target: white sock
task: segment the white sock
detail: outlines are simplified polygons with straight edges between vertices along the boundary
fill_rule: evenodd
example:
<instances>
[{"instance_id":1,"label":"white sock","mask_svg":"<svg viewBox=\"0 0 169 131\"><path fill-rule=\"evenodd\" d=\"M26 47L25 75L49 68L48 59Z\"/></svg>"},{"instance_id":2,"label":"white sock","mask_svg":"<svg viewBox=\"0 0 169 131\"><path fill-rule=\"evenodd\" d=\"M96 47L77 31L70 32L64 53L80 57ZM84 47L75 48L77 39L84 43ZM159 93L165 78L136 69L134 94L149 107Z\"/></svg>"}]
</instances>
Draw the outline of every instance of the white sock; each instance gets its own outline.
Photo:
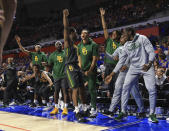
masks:
<instances>
[{"instance_id":1,"label":"white sock","mask_svg":"<svg viewBox=\"0 0 169 131\"><path fill-rule=\"evenodd\" d=\"M45 104L46 104L46 100L42 100L42 103Z\"/></svg>"},{"instance_id":2,"label":"white sock","mask_svg":"<svg viewBox=\"0 0 169 131\"><path fill-rule=\"evenodd\" d=\"M50 103L48 101L47 104L48 108L50 105Z\"/></svg>"},{"instance_id":3,"label":"white sock","mask_svg":"<svg viewBox=\"0 0 169 131\"><path fill-rule=\"evenodd\" d=\"M75 106L75 113L78 113L79 111L79 110L78 106Z\"/></svg>"},{"instance_id":4,"label":"white sock","mask_svg":"<svg viewBox=\"0 0 169 131\"><path fill-rule=\"evenodd\" d=\"M64 107L67 108L68 104L66 103L65 102Z\"/></svg>"},{"instance_id":5,"label":"white sock","mask_svg":"<svg viewBox=\"0 0 169 131\"><path fill-rule=\"evenodd\" d=\"M58 108L58 104L55 104L55 108Z\"/></svg>"},{"instance_id":6,"label":"white sock","mask_svg":"<svg viewBox=\"0 0 169 131\"><path fill-rule=\"evenodd\" d=\"M87 105L86 104L82 104L82 107L83 111L87 111Z\"/></svg>"},{"instance_id":7,"label":"white sock","mask_svg":"<svg viewBox=\"0 0 169 131\"><path fill-rule=\"evenodd\" d=\"M154 111L150 109L150 114L149 112L150 115L154 114Z\"/></svg>"},{"instance_id":8,"label":"white sock","mask_svg":"<svg viewBox=\"0 0 169 131\"><path fill-rule=\"evenodd\" d=\"M37 104L39 102L35 99L34 98L34 103Z\"/></svg>"}]
</instances>

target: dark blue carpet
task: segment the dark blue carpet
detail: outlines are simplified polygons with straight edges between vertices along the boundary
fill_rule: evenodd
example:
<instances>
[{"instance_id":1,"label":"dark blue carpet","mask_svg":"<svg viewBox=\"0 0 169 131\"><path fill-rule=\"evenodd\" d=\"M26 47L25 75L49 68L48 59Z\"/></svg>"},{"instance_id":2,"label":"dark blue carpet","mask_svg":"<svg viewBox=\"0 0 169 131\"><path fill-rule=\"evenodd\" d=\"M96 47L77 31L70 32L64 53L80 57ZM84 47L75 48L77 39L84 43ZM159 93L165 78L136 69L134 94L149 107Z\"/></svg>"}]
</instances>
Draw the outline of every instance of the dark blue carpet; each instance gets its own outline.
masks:
<instances>
[{"instance_id":1,"label":"dark blue carpet","mask_svg":"<svg viewBox=\"0 0 169 131\"><path fill-rule=\"evenodd\" d=\"M164 120L159 120L159 123L157 124L149 123L147 119L147 118L140 120L138 119L134 116L129 116L127 119L127 121L119 122L114 121L113 119L103 115L100 113L97 114L99 115L95 118L87 118L85 119L89 121L84 123L85 124L87 124L101 126L108 127L108 129L104 131L150 131L148 130L155 131L169 131L169 123L168 123ZM50 116L49 112L52 110L46 111L42 110L45 108L41 107L32 108L28 106L9 106L11 107L4 108L0 108L0 111L23 114L28 115L43 117L50 119L54 119L65 120L73 122L77 121L73 112L74 111L69 111L69 114L66 116L62 116L60 112L59 114L52 116Z\"/></svg>"}]
</instances>

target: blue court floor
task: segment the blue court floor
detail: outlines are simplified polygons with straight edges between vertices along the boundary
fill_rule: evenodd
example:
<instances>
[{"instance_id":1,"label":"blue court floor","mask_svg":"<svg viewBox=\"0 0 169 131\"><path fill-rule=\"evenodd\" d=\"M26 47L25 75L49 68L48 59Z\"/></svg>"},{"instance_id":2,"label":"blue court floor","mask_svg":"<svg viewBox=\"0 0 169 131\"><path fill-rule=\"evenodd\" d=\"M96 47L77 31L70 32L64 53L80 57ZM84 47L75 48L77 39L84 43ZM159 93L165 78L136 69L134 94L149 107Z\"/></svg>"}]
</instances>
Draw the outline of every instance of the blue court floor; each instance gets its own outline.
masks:
<instances>
[{"instance_id":1,"label":"blue court floor","mask_svg":"<svg viewBox=\"0 0 169 131\"><path fill-rule=\"evenodd\" d=\"M138 119L134 116L129 116L126 121L121 122L117 122L112 119L114 118L110 118L101 114L102 113L98 113L98 116L95 118L87 118L85 119L89 121L83 124L88 124L93 125L107 127L108 129L104 131L169 131L169 123L165 122L167 121L165 120L160 119L158 124L148 122L147 118L143 119ZM56 119L63 120L63 119L68 121L77 122L77 121L73 112L71 111L68 112L70 113L66 116L62 116L61 113L58 114L54 116L50 116L49 112L53 109L46 111L45 112L43 107L30 108L32 107L26 106L9 106L11 107L4 108L0 108L0 111L2 111L16 113L22 114L35 116L48 118L49 119Z\"/></svg>"}]
</instances>

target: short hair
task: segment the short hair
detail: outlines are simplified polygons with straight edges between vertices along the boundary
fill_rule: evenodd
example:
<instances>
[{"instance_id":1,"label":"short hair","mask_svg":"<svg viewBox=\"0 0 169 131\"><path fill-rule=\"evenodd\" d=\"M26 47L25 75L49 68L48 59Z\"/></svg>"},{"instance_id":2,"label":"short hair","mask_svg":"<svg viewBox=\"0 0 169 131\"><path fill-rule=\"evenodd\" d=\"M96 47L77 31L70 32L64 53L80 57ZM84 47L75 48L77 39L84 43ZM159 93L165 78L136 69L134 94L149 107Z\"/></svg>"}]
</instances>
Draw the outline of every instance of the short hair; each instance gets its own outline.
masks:
<instances>
[{"instance_id":1,"label":"short hair","mask_svg":"<svg viewBox=\"0 0 169 131\"><path fill-rule=\"evenodd\" d=\"M62 45L61 41L56 41L55 43L55 47L58 43L61 47Z\"/></svg>"},{"instance_id":2,"label":"short hair","mask_svg":"<svg viewBox=\"0 0 169 131\"><path fill-rule=\"evenodd\" d=\"M119 30L115 30L115 31L117 35L117 39L119 42L121 35L121 31ZM114 32L114 31L113 30L113 32Z\"/></svg>"},{"instance_id":3,"label":"short hair","mask_svg":"<svg viewBox=\"0 0 169 131\"><path fill-rule=\"evenodd\" d=\"M87 29L83 29L81 32L86 31L89 35L90 31Z\"/></svg>"},{"instance_id":4,"label":"short hair","mask_svg":"<svg viewBox=\"0 0 169 131\"><path fill-rule=\"evenodd\" d=\"M38 69L39 71L40 69L40 65L38 64L33 64L33 67L37 67Z\"/></svg>"},{"instance_id":5,"label":"short hair","mask_svg":"<svg viewBox=\"0 0 169 131\"><path fill-rule=\"evenodd\" d=\"M41 49L41 45L40 44L36 44L35 47L39 46Z\"/></svg>"},{"instance_id":6,"label":"short hair","mask_svg":"<svg viewBox=\"0 0 169 131\"><path fill-rule=\"evenodd\" d=\"M134 37L135 33L136 33L134 28L130 27L126 28L127 33L128 32L131 32L131 36L132 34Z\"/></svg>"}]
</instances>

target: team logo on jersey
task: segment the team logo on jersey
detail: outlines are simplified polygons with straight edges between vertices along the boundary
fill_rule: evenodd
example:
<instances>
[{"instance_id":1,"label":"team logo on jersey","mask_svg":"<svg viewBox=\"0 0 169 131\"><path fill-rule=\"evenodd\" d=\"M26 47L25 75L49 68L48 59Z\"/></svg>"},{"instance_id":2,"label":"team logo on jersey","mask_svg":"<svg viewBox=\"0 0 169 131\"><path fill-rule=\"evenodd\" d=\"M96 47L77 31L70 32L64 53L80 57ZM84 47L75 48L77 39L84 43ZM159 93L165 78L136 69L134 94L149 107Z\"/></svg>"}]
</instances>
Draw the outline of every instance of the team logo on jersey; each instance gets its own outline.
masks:
<instances>
[{"instance_id":1,"label":"team logo on jersey","mask_svg":"<svg viewBox=\"0 0 169 131\"><path fill-rule=\"evenodd\" d=\"M57 56L57 60L61 63L63 62L63 58L61 56Z\"/></svg>"},{"instance_id":2,"label":"team logo on jersey","mask_svg":"<svg viewBox=\"0 0 169 131\"><path fill-rule=\"evenodd\" d=\"M38 57L36 55L35 57L35 61L38 61Z\"/></svg>"},{"instance_id":3,"label":"team logo on jersey","mask_svg":"<svg viewBox=\"0 0 169 131\"><path fill-rule=\"evenodd\" d=\"M117 46L113 41L112 46L114 50L115 48L116 50Z\"/></svg>"},{"instance_id":4,"label":"team logo on jersey","mask_svg":"<svg viewBox=\"0 0 169 131\"><path fill-rule=\"evenodd\" d=\"M122 51L124 50L120 49L119 51L122 55Z\"/></svg>"},{"instance_id":5,"label":"team logo on jersey","mask_svg":"<svg viewBox=\"0 0 169 131\"><path fill-rule=\"evenodd\" d=\"M87 55L87 50L84 46L82 49L82 51L83 55Z\"/></svg>"},{"instance_id":6,"label":"team logo on jersey","mask_svg":"<svg viewBox=\"0 0 169 131\"><path fill-rule=\"evenodd\" d=\"M140 47L141 46L138 42L138 44L135 43L131 44L129 47L128 45L128 50L131 51L136 49Z\"/></svg>"},{"instance_id":7,"label":"team logo on jersey","mask_svg":"<svg viewBox=\"0 0 169 131\"><path fill-rule=\"evenodd\" d=\"M69 65L69 70L72 71L73 71L73 66Z\"/></svg>"}]
</instances>

